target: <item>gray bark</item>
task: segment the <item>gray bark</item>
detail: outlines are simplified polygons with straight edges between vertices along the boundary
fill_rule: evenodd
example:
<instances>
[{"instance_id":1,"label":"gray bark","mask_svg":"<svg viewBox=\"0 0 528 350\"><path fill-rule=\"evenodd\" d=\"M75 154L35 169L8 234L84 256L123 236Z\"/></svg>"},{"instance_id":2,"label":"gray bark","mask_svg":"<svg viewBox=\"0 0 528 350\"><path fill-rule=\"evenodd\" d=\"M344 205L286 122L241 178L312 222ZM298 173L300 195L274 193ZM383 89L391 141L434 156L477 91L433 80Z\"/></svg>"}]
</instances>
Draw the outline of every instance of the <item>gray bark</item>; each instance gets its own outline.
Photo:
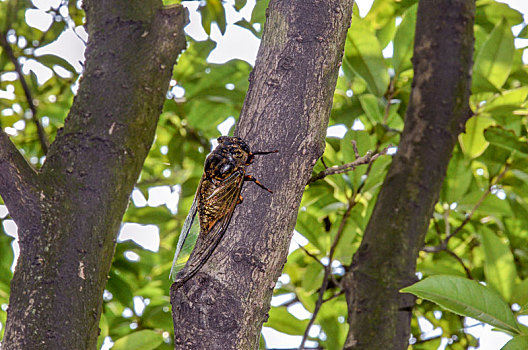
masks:
<instances>
[{"instance_id":1,"label":"gray bark","mask_svg":"<svg viewBox=\"0 0 528 350\"><path fill-rule=\"evenodd\" d=\"M401 294L398 290L415 282L416 259L423 244L428 225L444 179L453 148L471 112L469 107L473 46L473 32L475 5L474 1L458 0L419 1L413 62L414 68L414 80L403 132L398 149L380 192L361 245L354 257L352 265L344 277L348 307L348 322L350 326L345 349L377 350L382 349L407 349L414 298L407 294Z\"/></svg>"},{"instance_id":2,"label":"gray bark","mask_svg":"<svg viewBox=\"0 0 528 350\"><path fill-rule=\"evenodd\" d=\"M79 90L64 126L50 147L43 168L37 173L28 165L4 133L0 129L0 193L19 229L20 254L12 282L3 349L94 349L97 341L103 294L114 250L118 230L132 190L154 137L157 121L163 105L173 66L179 53L185 48L184 26L187 18L181 5L164 9L158 0L116 0L103 2L84 0L89 40L86 52L86 64Z\"/></svg>"},{"instance_id":3,"label":"gray bark","mask_svg":"<svg viewBox=\"0 0 528 350\"><path fill-rule=\"evenodd\" d=\"M247 170L275 192L271 195L250 183L246 184L243 192L244 202L237 207L230 225L218 247L198 274L180 288L171 288L171 299L175 329L175 349L256 349L262 325L266 321L273 289L285 262L304 187L310 178L313 166L324 150L324 141L339 68L342 58L346 35L351 19L353 0L331 0L317 1L295 0L289 1L271 0L267 12L267 19L254 71L250 74L250 86L235 134L247 140L253 151L278 149L280 153L259 157Z\"/></svg>"}]
</instances>

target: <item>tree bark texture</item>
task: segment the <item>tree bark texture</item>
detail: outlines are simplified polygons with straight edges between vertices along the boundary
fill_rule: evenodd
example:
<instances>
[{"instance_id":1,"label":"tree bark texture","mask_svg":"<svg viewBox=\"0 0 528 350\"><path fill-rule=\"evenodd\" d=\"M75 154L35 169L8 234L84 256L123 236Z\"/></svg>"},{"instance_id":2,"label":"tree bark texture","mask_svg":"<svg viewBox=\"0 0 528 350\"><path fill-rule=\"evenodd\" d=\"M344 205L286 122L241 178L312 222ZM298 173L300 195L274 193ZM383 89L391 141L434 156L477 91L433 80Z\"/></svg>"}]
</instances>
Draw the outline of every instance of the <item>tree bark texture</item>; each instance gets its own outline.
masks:
<instances>
[{"instance_id":1,"label":"tree bark texture","mask_svg":"<svg viewBox=\"0 0 528 350\"><path fill-rule=\"evenodd\" d=\"M380 192L362 242L344 279L349 314L348 321L350 326L345 349L407 349L414 298L407 294L400 294L399 290L415 281L416 260L423 243L457 137L470 115L469 100L473 49L474 1L458 0L424 0L419 2L413 62L414 68L414 80L402 136L398 149Z\"/></svg>"},{"instance_id":2,"label":"tree bark texture","mask_svg":"<svg viewBox=\"0 0 528 350\"><path fill-rule=\"evenodd\" d=\"M18 227L20 254L12 282L3 349L95 349L98 335L103 293L115 246L118 230L132 190L154 138L157 121L163 105L173 66L179 53L186 47L183 30L187 16L181 5L163 8L160 0L116 0L103 2L86 0L84 4L89 40L86 52L86 64L79 90L64 126L51 146L41 170L37 173L29 166L0 129L0 193Z\"/></svg>"},{"instance_id":3,"label":"tree bark texture","mask_svg":"<svg viewBox=\"0 0 528 350\"><path fill-rule=\"evenodd\" d=\"M347 31L351 21L353 0L271 0L267 12L267 19L255 67L249 78L250 85L235 134L248 141L252 151L279 149L279 153L260 157L247 170L275 192L271 195L250 183L246 184L243 193L244 201L236 207L231 223L222 241L199 273L180 288L171 287L176 349L257 349L260 332L269 310L273 289L285 263L304 187L310 178L313 166L324 150L326 131L339 68L342 58Z\"/></svg>"}]
</instances>

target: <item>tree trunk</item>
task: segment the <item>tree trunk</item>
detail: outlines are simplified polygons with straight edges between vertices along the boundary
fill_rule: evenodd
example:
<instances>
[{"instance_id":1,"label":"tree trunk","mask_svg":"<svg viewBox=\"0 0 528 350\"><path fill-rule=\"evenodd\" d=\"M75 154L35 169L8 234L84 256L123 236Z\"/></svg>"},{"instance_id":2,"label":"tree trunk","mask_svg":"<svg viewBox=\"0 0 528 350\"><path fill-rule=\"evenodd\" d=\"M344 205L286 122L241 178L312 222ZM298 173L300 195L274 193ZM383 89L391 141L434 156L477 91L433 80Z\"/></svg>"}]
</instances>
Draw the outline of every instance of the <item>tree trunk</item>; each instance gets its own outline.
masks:
<instances>
[{"instance_id":1,"label":"tree trunk","mask_svg":"<svg viewBox=\"0 0 528 350\"><path fill-rule=\"evenodd\" d=\"M266 321L274 286L286 260L301 198L314 166L324 149L324 141L338 72L342 57L346 35L351 19L353 0L295 0L289 1L271 0L267 12L267 20L254 71L250 74L250 86L235 134L247 140L253 151L278 149L279 153L258 158L248 171L275 192L270 194L251 184L246 184L243 192L244 202L238 206L225 236L209 260L195 277L186 282L181 288L171 287L171 299L175 329L175 349L256 349L262 325Z\"/></svg>"},{"instance_id":2,"label":"tree trunk","mask_svg":"<svg viewBox=\"0 0 528 350\"><path fill-rule=\"evenodd\" d=\"M413 62L414 66L414 81L400 145L385 180L359 249L353 259L352 265L344 277L349 314L348 321L350 326L345 349L407 349L410 330L411 313L414 299L407 294L400 294L399 290L415 281L416 259L421 248L457 137L470 115L469 102L473 46L473 32L475 5L474 1L458 0L419 1Z\"/></svg>"},{"instance_id":3,"label":"tree trunk","mask_svg":"<svg viewBox=\"0 0 528 350\"><path fill-rule=\"evenodd\" d=\"M0 130L0 193L18 227L20 254L12 282L6 329L2 349L94 349L97 341L99 320L102 307L102 295L106 282L122 217L129 201L129 197L154 138L157 121L163 105L174 62L185 45L183 30L186 20L185 10L179 5L164 9L158 0L110 1L105 2L84 0L89 40L86 52L86 64L79 90L64 126L49 149L46 161L39 172L34 172L17 151L4 132Z\"/></svg>"}]
</instances>

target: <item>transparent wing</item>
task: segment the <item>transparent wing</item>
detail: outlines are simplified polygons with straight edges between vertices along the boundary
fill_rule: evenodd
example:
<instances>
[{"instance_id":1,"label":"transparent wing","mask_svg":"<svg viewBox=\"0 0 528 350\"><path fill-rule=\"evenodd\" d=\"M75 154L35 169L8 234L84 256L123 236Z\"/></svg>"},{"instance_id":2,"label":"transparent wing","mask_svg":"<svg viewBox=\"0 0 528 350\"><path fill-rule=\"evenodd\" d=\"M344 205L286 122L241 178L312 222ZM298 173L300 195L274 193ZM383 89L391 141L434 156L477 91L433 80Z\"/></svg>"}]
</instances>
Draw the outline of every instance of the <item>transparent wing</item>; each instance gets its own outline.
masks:
<instances>
[{"instance_id":1,"label":"transparent wing","mask_svg":"<svg viewBox=\"0 0 528 350\"><path fill-rule=\"evenodd\" d=\"M177 279L176 282L182 284L192 277L203 265L208 259L220 241L229 224L235 208L238 203L239 198L242 187L244 177L244 173L235 173L233 177L227 181L226 185L221 187L219 190L214 192L208 199L214 200L215 204L220 206L220 212L224 214L219 218L209 232L202 234L200 239L196 244L195 248L187 263L184 275Z\"/></svg>"},{"instance_id":2,"label":"transparent wing","mask_svg":"<svg viewBox=\"0 0 528 350\"><path fill-rule=\"evenodd\" d=\"M198 204L198 195L200 187L199 185L189 212L184 222L177 245L169 277L174 281L178 272L184 267L196 242L198 236L200 232L199 220L195 220Z\"/></svg>"}]
</instances>

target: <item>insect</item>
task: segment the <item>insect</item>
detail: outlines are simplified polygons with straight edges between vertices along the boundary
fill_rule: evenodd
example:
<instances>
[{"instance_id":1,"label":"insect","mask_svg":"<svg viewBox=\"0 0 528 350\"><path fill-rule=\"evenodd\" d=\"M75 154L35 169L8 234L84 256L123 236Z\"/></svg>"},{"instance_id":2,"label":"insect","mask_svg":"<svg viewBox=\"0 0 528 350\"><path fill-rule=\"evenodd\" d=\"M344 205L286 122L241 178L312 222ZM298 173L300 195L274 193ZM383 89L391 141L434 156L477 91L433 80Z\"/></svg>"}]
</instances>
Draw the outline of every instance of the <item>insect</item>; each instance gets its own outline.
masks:
<instances>
[{"instance_id":1,"label":"insect","mask_svg":"<svg viewBox=\"0 0 528 350\"><path fill-rule=\"evenodd\" d=\"M251 181L268 192L273 193L251 175L246 175L246 167L252 163L256 155L262 155L279 152L277 150L265 152L251 152L247 143L240 138L236 137L221 136L217 139L218 145L206 159L203 174L199 184L189 213L185 220L178 242L170 275L174 282L181 285L194 276L208 259L220 241L229 224L236 205L242 202L241 191L245 181ZM199 216L199 220L195 220L196 214Z\"/></svg>"}]
</instances>

